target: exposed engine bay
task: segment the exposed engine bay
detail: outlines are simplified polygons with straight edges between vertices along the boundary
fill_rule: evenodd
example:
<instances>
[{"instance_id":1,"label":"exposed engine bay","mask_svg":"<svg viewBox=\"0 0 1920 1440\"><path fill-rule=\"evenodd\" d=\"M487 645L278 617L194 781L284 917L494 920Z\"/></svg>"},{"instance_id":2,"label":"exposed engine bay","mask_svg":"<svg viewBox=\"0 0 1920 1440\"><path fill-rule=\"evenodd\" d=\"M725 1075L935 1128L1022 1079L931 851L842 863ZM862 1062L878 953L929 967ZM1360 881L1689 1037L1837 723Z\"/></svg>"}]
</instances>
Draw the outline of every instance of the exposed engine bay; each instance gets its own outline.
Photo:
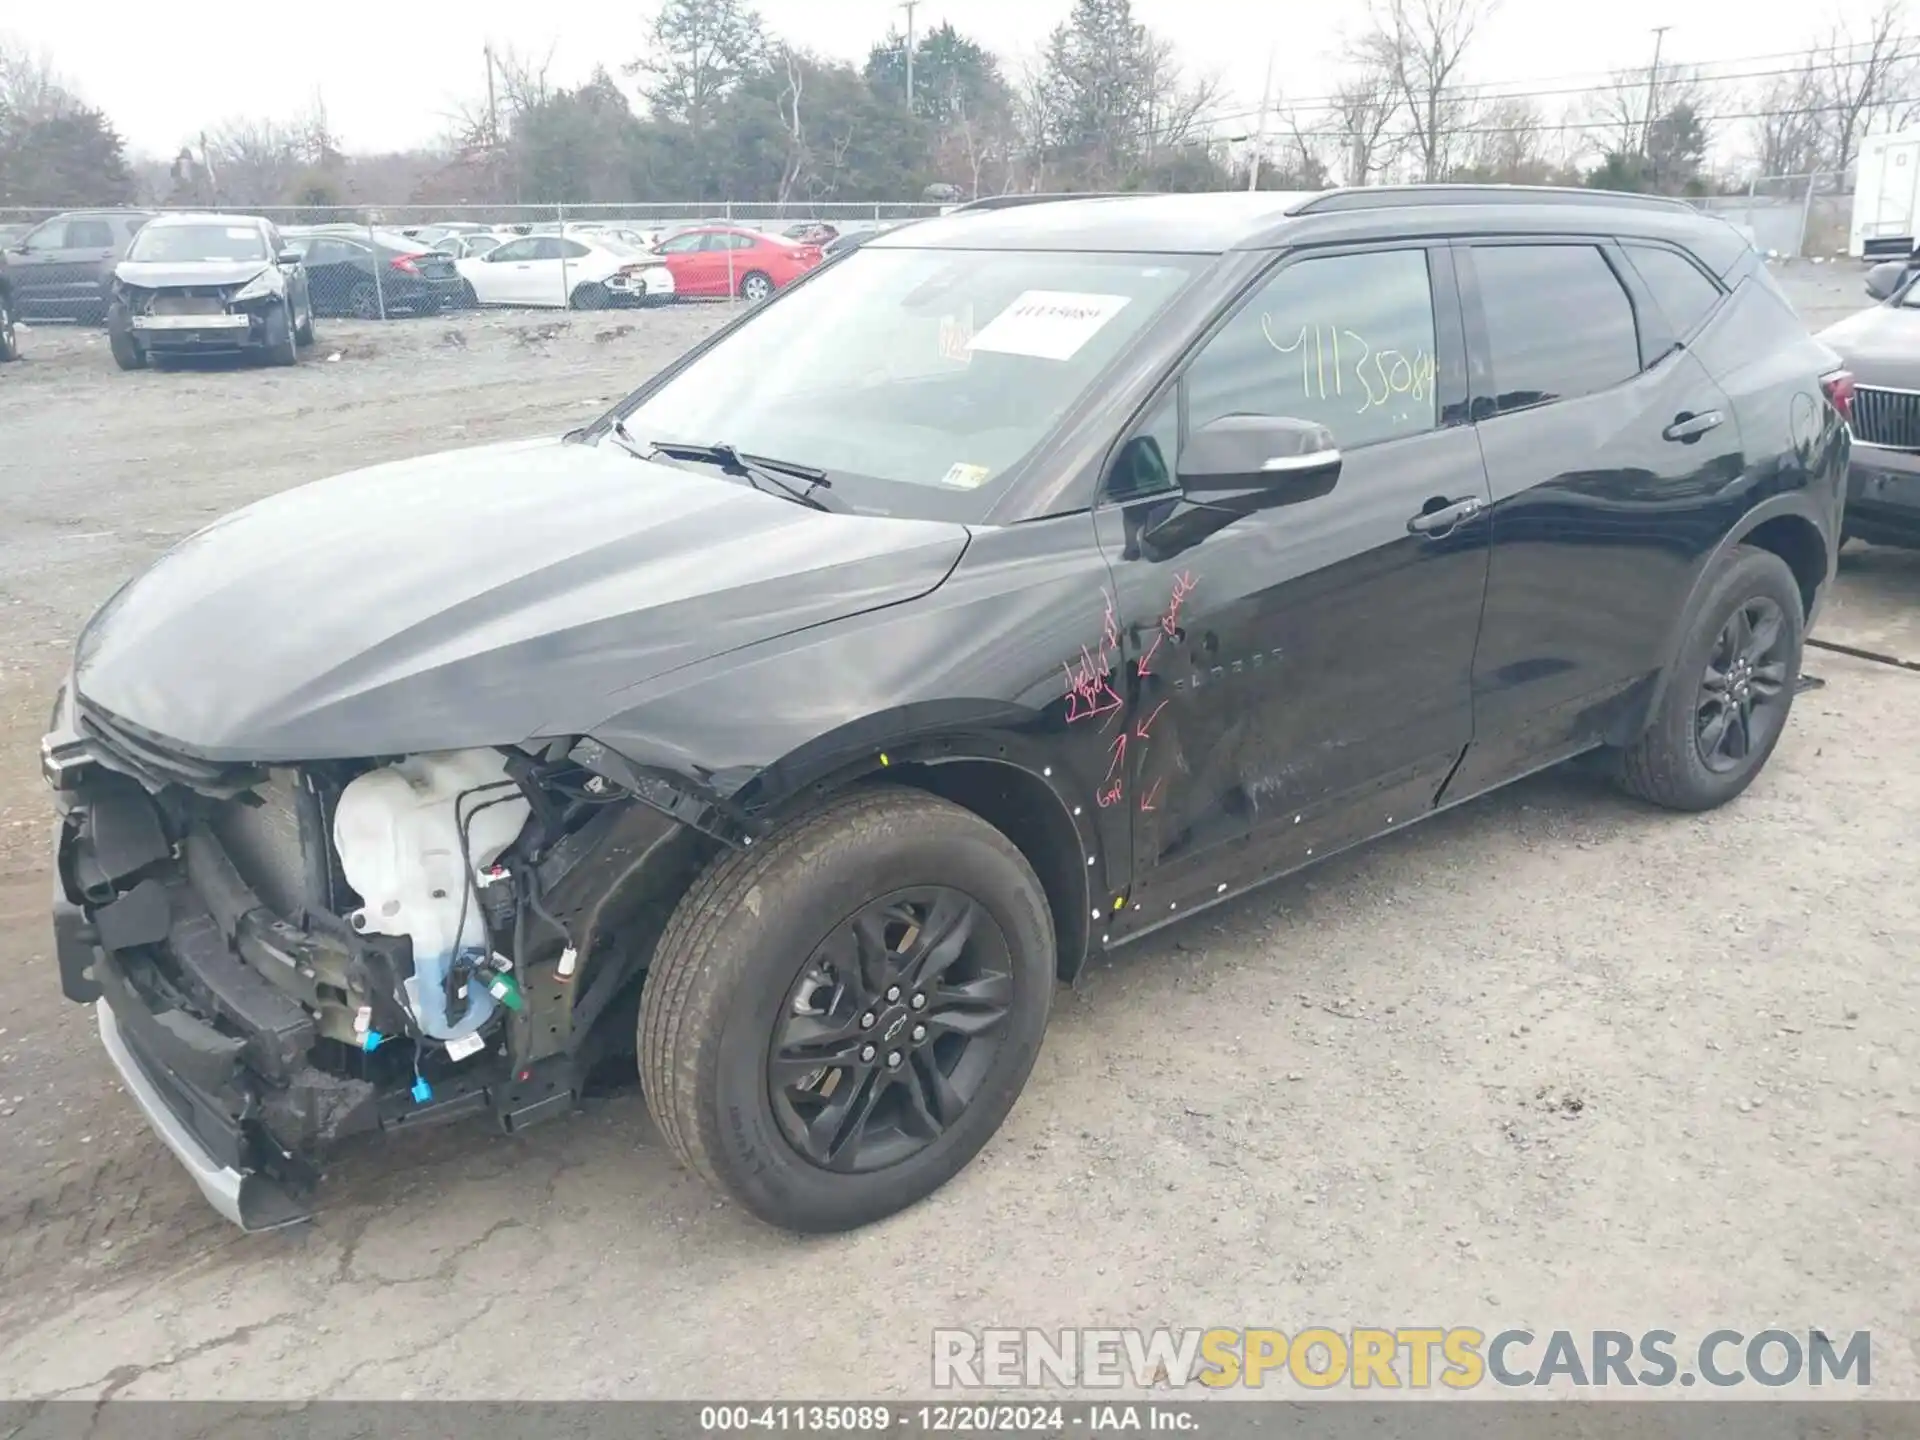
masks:
<instances>
[{"instance_id":1,"label":"exposed engine bay","mask_svg":"<svg viewBox=\"0 0 1920 1440\"><path fill-rule=\"evenodd\" d=\"M167 756L89 712L84 759L48 752L62 811L55 917L64 989L75 1000L98 1000L106 1045L130 1085L155 1087L185 1124L203 1191L238 1224L259 1229L301 1218L330 1144L356 1133L491 1110L507 1129L571 1110L594 1062L632 1045L632 1014L648 951L677 887L719 844L571 759L564 740L541 752L480 749L247 771Z\"/></svg>"}]
</instances>

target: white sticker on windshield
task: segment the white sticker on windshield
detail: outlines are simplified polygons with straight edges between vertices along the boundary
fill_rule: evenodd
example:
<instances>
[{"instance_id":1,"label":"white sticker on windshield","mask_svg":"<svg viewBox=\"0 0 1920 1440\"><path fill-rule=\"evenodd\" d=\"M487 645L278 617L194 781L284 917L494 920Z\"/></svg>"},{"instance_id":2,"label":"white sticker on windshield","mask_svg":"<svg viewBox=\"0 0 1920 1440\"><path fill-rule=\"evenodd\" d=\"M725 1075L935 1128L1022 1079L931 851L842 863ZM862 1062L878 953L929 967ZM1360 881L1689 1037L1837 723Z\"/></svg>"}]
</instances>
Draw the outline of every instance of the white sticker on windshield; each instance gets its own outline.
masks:
<instances>
[{"instance_id":1,"label":"white sticker on windshield","mask_svg":"<svg viewBox=\"0 0 1920 1440\"><path fill-rule=\"evenodd\" d=\"M234 239L249 239L254 238L255 232L246 227L226 227L226 237Z\"/></svg>"},{"instance_id":2,"label":"white sticker on windshield","mask_svg":"<svg viewBox=\"0 0 1920 1440\"><path fill-rule=\"evenodd\" d=\"M989 466L964 463L956 463L943 475L941 483L954 488L970 489L979 488L993 472Z\"/></svg>"},{"instance_id":3,"label":"white sticker on windshield","mask_svg":"<svg viewBox=\"0 0 1920 1440\"><path fill-rule=\"evenodd\" d=\"M1063 361L1069 359L1130 301L1126 296L1047 291L1027 291L1018 297L973 337L969 349Z\"/></svg>"}]
</instances>

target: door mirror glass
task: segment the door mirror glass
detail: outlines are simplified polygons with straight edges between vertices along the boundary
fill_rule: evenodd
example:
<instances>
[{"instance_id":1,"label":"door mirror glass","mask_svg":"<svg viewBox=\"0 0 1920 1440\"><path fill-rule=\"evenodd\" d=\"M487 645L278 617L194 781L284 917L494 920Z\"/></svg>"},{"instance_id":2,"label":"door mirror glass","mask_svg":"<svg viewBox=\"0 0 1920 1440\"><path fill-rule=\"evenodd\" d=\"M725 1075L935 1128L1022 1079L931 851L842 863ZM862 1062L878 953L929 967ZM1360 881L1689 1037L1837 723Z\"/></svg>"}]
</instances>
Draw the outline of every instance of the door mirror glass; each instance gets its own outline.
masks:
<instances>
[{"instance_id":1,"label":"door mirror glass","mask_svg":"<svg viewBox=\"0 0 1920 1440\"><path fill-rule=\"evenodd\" d=\"M1317 422L1289 417L1238 414L1222 416L1194 431L1181 453L1178 476L1182 489L1192 492L1255 490L1286 493L1291 498L1303 491L1325 494L1341 469L1341 457L1330 430Z\"/></svg>"},{"instance_id":2,"label":"door mirror glass","mask_svg":"<svg viewBox=\"0 0 1920 1440\"><path fill-rule=\"evenodd\" d=\"M292 266L301 263L303 257L298 250L291 248L284 248L277 254L277 263L284 266Z\"/></svg>"}]
</instances>

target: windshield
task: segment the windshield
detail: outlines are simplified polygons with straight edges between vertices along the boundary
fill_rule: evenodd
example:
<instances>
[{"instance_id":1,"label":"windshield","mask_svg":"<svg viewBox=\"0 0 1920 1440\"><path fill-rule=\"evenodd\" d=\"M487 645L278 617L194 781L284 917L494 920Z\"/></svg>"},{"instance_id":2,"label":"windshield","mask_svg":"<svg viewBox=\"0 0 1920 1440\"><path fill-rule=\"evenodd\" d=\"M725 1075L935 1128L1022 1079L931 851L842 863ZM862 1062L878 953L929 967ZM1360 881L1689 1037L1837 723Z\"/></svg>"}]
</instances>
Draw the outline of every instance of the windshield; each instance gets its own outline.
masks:
<instances>
[{"instance_id":1,"label":"windshield","mask_svg":"<svg viewBox=\"0 0 1920 1440\"><path fill-rule=\"evenodd\" d=\"M743 324L623 416L636 442L728 443L741 452L821 468L839 482L853 477L857 492L836 491L860 508L932 518L974 518L1108 365L1209 259L1193 256L867 248L859 249Z\"/></svg>"},{"instance_id":2,"label":"windshield","mask_svg":"<svg viewBox=\"0 0 1920 1440\"><path fill-rule=\"evenodd\" d=\"M270 258L263 233L255 226L207 223L167 225L149 224L141 229L130 246L127 259L137 262L252 261L265 261Z\"/></svg>"}]
</instances>

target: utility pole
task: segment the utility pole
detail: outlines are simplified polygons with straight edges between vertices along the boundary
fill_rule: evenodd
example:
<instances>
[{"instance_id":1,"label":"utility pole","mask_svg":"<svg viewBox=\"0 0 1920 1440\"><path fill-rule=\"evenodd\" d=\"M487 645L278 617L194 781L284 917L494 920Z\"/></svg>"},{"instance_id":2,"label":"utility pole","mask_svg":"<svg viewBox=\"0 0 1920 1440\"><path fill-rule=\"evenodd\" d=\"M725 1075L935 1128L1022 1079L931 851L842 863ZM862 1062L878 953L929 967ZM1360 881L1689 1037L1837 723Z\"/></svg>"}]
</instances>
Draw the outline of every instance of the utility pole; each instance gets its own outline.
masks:
<instances>
[{"instance_id":1,"label":"utility pole","mask_svg":"<svg viewBox=\"0 0 1920 1440\"><path fill-rule=\"evenodd\" d=\"M1664 35L1671 26L1663 25L1653 27L1654 43L1653 58L1649 73L1647 110L1640 147L1641 154L1646 157L1650 151L1652 127L1657 113L1657 88L1659 79L1662 44Z\"/></svg>"},{"instance_id":2,"label":"utility pole","mask_svg":"<svg viewBox=\"0 0 1920 1440\"><path fill-rule=\"evenodd\" d=\"M487 104L488 146L490 151L497 149L499 139L497 125L497 116L495 82L495 65L490 42L483 47L487 72Z\"/></svg>"},{"instance_id":3,"label":"utility pole","mask_svg":"<svg viewBox=\"0 0 1920 1440\"><path fill-rule=\"evenodd\" d=\"M1274 50L1270 48L1263 84L1262 97L1255 135L1248 188L1250 192L1257 190L1262 164L1271 96Z\"/></svg>"},{"instance_id":4,"label":"utility pole","mask_svg":"<svg viewBox=\"0 0 1920 1440\"><path fill-rule=\"evenodd\" d=\"M907 19L905 61L906 104L910 115L913 110L914 80L915 28L914 18L915 10L922 0L903 0L899 7L905 11Z\"/></svg>"}]
</instances>

